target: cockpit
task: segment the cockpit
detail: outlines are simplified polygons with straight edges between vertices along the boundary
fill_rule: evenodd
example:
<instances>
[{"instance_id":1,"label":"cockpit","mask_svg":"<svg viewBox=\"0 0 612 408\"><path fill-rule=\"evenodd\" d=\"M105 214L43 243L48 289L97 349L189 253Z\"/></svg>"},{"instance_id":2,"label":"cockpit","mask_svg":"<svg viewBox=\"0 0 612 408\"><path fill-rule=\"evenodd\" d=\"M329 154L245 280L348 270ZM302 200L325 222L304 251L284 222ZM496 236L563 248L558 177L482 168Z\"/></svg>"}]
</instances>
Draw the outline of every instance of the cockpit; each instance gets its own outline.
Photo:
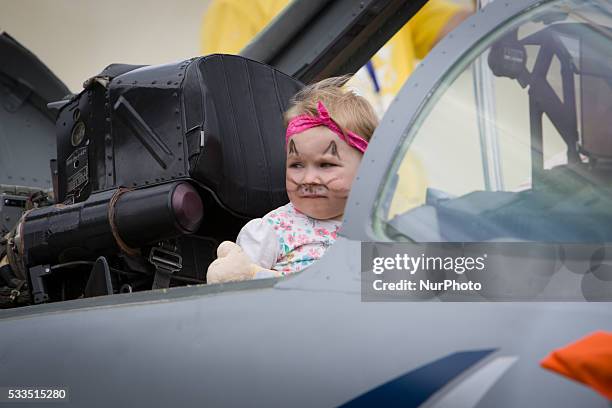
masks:
<instances>
[{"instance_id":1,"label":"cockpit","mask_svg":"<svg viewBox=\"0 0 612 408\"><path fill-rule=\"evenodd\" d=\"M31 283L32 304L206 282L206 269L215 257L215 249L222 240L233 240L244 223L286 203L282 114L291 98L302 86L301 82L270 66L239 56L213 55L161 66L112 65L86 83L83 91L60 104L56 127L58 149L55 199L58 204L26 213L6 244L17 278ZM558 242L598 243L612 241L612 140L609 135L612 116L612 11L599 1L560 0L541 3L514 15L508 13L504 23L482 33L449 68L442 42L436 52L440 57L432 88L415 97L418 83L409 79L397 98L407 95L416 110L404 114L397 144L387 142L383 165L367 159L370 152L386 142L376 135L364 158L373 174L385 172L379 191L369 182L365 190L353 187L348 205L356 206L373 197L374 204L360 206L367 215L349 220L344 234L352 240L351 227L373 226L371 240L427 242ZM398 117L386 114L379 129ZM405 105L398 101L389 108L396 113ZM462 31L471 30L469 20Z\"/></svg>"},{"instance_id":2,"label":"cockpit","mask_svg":"<svg viewBox=\"0 0 612 408\"><path fill-rule=\"evenodd\" d=\"M557 1L546 4L511 19L463 55L440 82L407 129L375 213L375 229L385 238L423 242L476 242L499 241L574 242L609 242L612 238L612 140L609 133L612 117L612 18L610 11L596 2Z\"/></svg>"}]
</instances>

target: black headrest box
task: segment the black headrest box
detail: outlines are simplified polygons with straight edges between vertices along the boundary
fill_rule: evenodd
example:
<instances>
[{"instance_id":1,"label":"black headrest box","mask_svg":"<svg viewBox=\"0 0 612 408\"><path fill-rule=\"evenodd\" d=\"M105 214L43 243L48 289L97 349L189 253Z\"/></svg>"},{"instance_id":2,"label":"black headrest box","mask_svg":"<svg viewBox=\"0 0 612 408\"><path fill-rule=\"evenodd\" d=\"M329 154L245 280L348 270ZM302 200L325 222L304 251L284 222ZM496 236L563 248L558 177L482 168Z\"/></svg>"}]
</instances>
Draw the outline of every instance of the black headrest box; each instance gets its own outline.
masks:
<instances>
[{"instance_id":1,"label":"black headrest box","mask_svg":"<svg viewBox=\"0 0 612 408\"><path fill-rule=\"evenodd\" d=\"M136 188L187 178L212 193L220 205L229 211L248 218L262 215L288 201L285 190L284 165L285 160L283 112L288 108L289 100L303 85L298 81L267 65L238 56L216 54L175 63L157 66L113 65L86 83L86 89L61 109L57 122L58 134L58 199L66 203L83 201L93 192L123 187Z\"/></svg>"}]
</instances>

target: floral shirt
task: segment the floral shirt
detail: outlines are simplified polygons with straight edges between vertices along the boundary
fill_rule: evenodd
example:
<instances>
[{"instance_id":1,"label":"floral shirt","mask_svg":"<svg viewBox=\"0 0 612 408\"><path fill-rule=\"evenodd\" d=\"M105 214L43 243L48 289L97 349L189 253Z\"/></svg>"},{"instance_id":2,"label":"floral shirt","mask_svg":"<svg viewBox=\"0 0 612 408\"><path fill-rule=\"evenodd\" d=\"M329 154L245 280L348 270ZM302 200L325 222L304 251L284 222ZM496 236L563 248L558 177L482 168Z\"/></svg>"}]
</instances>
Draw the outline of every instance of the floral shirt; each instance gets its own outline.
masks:
<instances>
[{"instance_id":1,"label":"floral shirt","mask_svg":"<svg viewBox=\"0 0 612 408\"><path fill-rule=\"evenodd\" d=\"M296 272L307 267L322 257L325 252L335 241L341 225L341 221L313 219L299 211L290 203L272 211L261 218L252 220L244 226L240 232L236 241L250 258L255 263L263 268L278 271L280 276Z\"/></svg>"}]
</instances>

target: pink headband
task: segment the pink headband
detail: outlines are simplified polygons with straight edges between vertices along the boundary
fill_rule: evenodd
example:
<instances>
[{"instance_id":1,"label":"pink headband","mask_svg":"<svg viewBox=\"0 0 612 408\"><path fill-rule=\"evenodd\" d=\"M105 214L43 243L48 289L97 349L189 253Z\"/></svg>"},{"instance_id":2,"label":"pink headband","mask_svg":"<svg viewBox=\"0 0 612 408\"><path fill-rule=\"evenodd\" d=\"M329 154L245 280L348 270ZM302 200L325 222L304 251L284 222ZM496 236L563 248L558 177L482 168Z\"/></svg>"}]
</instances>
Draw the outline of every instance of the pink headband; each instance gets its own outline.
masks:
<instances>
[{"instance_id":1,"label":"pink headband","mask_svg":"<svg viewBox=\"0 0 612 408\"><path fill-rule=\"evenodd\" d=\"M325 126L335 133L348 144L363 153L364 153L368 145L367 141L358 135L348 130L344 133L341 128L330 116L328 111L321 101L319 101L317 105L318 116L312 116L305 114L299 115L290 120L286 132L286 145L294 134L300 133L308 129L319 126Z\"/></svg>"}]
</instances>

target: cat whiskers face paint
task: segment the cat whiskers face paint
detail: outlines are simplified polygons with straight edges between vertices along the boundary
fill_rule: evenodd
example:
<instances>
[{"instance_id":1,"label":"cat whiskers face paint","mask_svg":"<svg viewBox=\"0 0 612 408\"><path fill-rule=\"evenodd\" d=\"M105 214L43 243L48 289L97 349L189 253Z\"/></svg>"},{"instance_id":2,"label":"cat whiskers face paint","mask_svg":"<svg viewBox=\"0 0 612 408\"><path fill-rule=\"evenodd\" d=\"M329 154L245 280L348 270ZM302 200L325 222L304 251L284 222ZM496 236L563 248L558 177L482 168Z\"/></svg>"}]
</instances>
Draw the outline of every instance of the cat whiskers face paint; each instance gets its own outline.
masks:
<instances>
[{"instance_id":1,"label":"cat whiskers face paint","mask_svg":"<svg viewBox=\"0 0 612 408\"><path fill-rule=\"evenodd\" d=\"M350 188L361 159L361 153L338 138L336 134L325 127L321 126L311 128L293 136L289 141L287 148L286 186L288 195L295 208L301 212L313 218L320 219L340 219L343 215Z\"/></svg>"}]
</instances>

